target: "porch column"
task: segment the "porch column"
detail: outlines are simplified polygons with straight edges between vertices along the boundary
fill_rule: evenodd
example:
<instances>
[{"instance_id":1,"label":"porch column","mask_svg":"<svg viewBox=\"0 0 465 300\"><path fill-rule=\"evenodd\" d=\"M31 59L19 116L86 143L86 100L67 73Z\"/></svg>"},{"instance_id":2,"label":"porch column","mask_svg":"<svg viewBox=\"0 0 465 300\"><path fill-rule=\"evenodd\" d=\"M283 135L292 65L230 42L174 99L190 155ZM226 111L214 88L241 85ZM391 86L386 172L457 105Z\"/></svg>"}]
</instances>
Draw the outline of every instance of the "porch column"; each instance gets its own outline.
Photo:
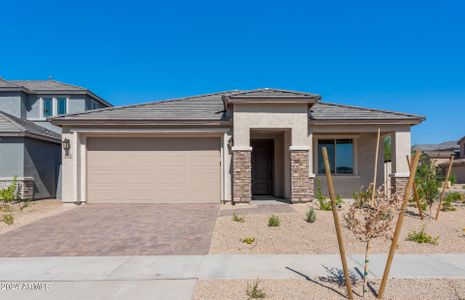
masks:
<instances>
[{"instance_id":1,"label":"porch column","mask_svg":"<svg viewBox=\"0 0 465 300\"><path fill-rule=\"evenodd\" d=\"M408 180L410 173L410 169L407 163L406 156L411 154L411 134L409 129L399 131L395 131L391 133L391 141L392 153L391 157L392 163L392 173L390 174L391 180L391 192L401 197L402 197L405 191Z\"/></svg>"},{"instance_id":2,"label":"porch column","mask_svg":"<svg viewBox=\"0 0 465 300\"><path fill-rule=\"evenodd\" d=\"M251 151L253 149L249 146L232 146L233 172L233 176L232 180L233 188L233 203L247 203L251 201L251 189L252 185L251 174Z\"/></svg>"},{"instance_id":3,"label":"porch column","mask_svg":"<svg viewBox=\"0 0 465 300\"><path fill-rule=\"evenodd\" d=\"M306 146L292 146L288 149L290 150L291 184L291 189L290 200L294 203L308 202L312 201L313 197L313 189L310 183L309 160L309 153L310 147Z\"/></svg>"}]
</instances>

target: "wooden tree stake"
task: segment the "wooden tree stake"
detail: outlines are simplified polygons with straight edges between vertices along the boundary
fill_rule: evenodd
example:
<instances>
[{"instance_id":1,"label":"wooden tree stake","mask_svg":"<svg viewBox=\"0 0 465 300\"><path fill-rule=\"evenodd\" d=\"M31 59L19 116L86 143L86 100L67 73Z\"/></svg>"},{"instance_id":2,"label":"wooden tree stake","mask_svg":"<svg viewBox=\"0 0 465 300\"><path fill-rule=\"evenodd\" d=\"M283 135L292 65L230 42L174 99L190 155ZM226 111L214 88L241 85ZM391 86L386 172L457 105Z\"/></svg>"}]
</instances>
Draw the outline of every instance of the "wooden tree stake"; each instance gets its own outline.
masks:
<instances>
[{"instance_id":1,"label":"wooden tree stake","mask_svg":"<svg viewBox=\"0 0 465 300\"><path fill-rule=\"evenodd\" d=\"M449 180L450 175L451 173L454 157L454 155L451 155L447 173L445 181L443 187L440 197L439 204L436 213L435 220L438 220L440 210L441 210L442 203L444 198L447 185L447 183Z\"/></svg>"},{"instance_id":2,"label":"wooden tree stake","mask_svg":"<svg viewBox=\"0 0 465 300\"><path fill-rule=\"evenodd\" d=\"M331 202L332 210L339 248L343 269L344 277L347 290L348 298L352 300L353 299L352 288L351 280L347 264L346 256L343 239L342 232L342 228L339 219L336 203L336 197L334 189L333 179L331 173L331 168L330 170L328 155L326 147L322 147L322 152L324 160L325 170L328 188L329 193Z\"/></svg>"},{"instance_id":3,"label":"wooden tree stake","mask_svg":"<svg viewBox=\"0 0 465 300\"><path fill-rule=\"evenodd\" d=\"M387 282L394 255L396 250L399 237L401 230L404 217L404 213L406 209L408 201L410 190L412 189L413 183L415 176L420 155L420 151L416 150L414 158L412 164L410 168L410 174L404 195L395 230L389 252L387 260L385 267L383 276L378 294L377 299L382 299L383 297Z\"/></svg>"},{"instance_id":4,"label":"wooden tree stake","mask_svg":"<svg viewBox=\"0 0 465 300\"><path fill-rule=\"evenodd\" d=\"M415 180L414 179L413 186L414 198L415 198L421 220L424 220L423 211L422 212L421 202L418 195L417 190L417 188ZM406 157L409 168L411 168L411 165L410 160L408 154Z\"/></svg>"},{"instance_id":5,"label":"wooden tree stake","mask_svg":"<svg viewBox=\"0 0 465 300\"><path fill-rule=\"evenodd\" d=\"M373 183L371 199L371 204L373 207L375 198L377 179L377 173L378 163L379 151L380 137L381 135L380 128L378 128L377 136L377 140L375 157L374 172Z\"/></svg>"}]
</instances>

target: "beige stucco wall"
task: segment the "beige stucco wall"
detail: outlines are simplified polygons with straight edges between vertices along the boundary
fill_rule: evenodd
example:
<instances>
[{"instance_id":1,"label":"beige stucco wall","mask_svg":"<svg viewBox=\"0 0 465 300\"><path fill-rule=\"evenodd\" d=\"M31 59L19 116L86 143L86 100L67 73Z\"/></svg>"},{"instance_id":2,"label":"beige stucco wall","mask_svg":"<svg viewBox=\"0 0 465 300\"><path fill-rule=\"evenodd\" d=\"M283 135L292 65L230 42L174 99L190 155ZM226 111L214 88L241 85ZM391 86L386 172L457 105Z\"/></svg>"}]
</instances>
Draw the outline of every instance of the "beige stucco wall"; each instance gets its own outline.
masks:
<instances>
[{"instance_id":1,"label":"beige stucco wall","mask_svg":"<svg viewBox=\"0 0 465 300\"><path fill-rule=\"evenodd\" d=\"M314 142L313 153L317 153L317 139L330 137L335 138L354 138L354 154L355 158L354 163L355 175L335 175L333 179L336 193L345 198L351 198L353 192L358 192L361 186L368 187L372 180L374 172L376 146L377 138L377 133L373 132L374 133L346 134L314 134ZM383 138L380 142L377 173L377 186L383 185L384 181L384 159ZM328 192L325 175L317 174L315 181L315 189L317 180L320 179L323 194L327 196ZM315 172L317 171L317 158L315 154L314 158Z\"/></svg>"},{"instance_id":2,"label":"beige stucco wall","mask_svg":"<svg viewBox=\"0 0 465 300\"><path fill-rule=\"evenodd\" d=\"M233 130L234 146L250 146L250 129L291 129L291 134L290 141L292 146L308 146L310 137L308 127L308 108L307 104L235 104L233 108Z\"/></svg>"}]
</instances>

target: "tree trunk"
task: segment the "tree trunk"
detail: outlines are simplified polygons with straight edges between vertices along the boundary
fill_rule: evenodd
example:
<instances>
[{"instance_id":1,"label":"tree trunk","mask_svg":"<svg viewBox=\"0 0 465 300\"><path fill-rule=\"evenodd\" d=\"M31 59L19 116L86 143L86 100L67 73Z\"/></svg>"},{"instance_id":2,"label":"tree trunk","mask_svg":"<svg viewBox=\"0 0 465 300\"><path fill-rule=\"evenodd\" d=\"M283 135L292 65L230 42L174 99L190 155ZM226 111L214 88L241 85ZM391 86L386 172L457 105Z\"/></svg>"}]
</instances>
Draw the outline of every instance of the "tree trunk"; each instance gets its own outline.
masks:
<instances>
[{"instance_id":1,"label":"tree trunk","mask_svg":"<svg viewBox=\"0 0 465 300\"><path fill-rule=\"evenodd\" d=\"M371 240L368 240L366 244L365 255L364 276L363 274L363 297L365 297L365 295L368 291L368 287L367 289L368 283L368 268L369 260L370 244Z\"/></svg>"}]
</instances>

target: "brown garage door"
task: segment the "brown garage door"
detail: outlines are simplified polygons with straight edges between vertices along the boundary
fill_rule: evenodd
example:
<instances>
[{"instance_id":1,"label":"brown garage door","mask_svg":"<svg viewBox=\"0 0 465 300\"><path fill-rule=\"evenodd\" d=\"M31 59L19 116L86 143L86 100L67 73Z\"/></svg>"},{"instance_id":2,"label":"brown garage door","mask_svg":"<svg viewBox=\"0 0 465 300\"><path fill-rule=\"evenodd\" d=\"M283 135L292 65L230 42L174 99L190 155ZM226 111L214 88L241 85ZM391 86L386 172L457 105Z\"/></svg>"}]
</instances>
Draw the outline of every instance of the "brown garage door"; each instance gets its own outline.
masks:
<instances>
[{"instance_id":1,"label":"brown garage door","mask_svg":"<svg viewBox=\"0 0 465 300\"><path fill-rule=\"evenodd\" d=\"M220 201L220 140L216 138L87 138L87 200L91 203L155 203L212 202L216 203Z\"/></svg>"}]
</instances>

